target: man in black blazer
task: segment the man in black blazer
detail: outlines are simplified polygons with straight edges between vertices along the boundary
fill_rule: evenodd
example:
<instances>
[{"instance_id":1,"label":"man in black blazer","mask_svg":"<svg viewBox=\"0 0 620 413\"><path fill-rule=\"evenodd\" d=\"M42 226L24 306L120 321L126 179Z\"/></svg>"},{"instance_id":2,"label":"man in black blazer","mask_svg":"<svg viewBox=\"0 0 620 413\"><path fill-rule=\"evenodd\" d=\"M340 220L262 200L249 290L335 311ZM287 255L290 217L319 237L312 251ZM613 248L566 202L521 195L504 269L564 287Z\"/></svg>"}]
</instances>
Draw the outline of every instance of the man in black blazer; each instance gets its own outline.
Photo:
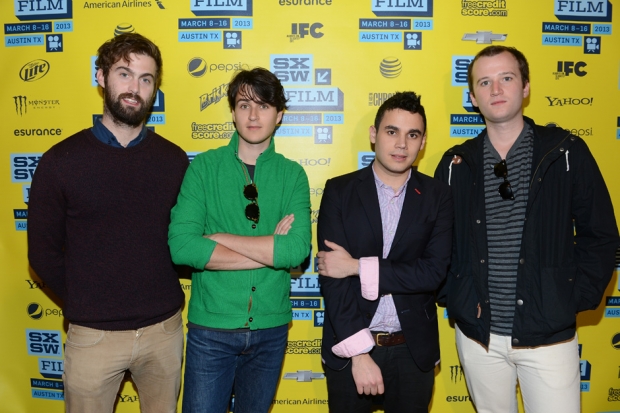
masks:
<instances>
[{"instance_id":1,"label":"man in black blazer","mask_svg":"<svg viewBox=\"0 0 620 413\"><path fill-rule=\"evenodd\" d=\"M318 266L326 313L323 330L322 355L327 382L330 412L371 412L372 395L384 394L384 412L428 412L434 381L434 367L439 361L438 327L435 292L445 278L450 258L452 238L453 206L449 186L413 170L412 165L426 141L426 116L418 96L412 92L399 92L382 104L370 129L370 140L375 150L375 161L368 167L327 181L322 199L318 224Z\"/></svg>"}]
</instances>

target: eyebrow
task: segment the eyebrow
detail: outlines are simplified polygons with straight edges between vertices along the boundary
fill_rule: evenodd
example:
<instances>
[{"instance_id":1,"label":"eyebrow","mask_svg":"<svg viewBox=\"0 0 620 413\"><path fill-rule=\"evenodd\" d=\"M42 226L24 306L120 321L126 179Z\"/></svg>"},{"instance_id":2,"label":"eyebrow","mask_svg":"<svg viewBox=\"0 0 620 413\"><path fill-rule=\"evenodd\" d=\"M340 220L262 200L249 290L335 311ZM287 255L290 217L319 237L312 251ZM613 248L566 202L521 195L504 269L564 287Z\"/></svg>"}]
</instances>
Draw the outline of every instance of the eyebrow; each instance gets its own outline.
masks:
<instances>
[{"instance_id":1,"label":"eyebrow","mask_svg":"<svg viewBox=\"0 0 620 413\"><path fill-rule=\"evenodd\" d=\"M506 72L502 72L498 73L499 76L503 76L509 74L510 74L516 77L516 73L515 73L511 71L504 71ZM479 81L487 79L493 76L485 76L480 78L479 78L476 83L481 82Z\"/></svg>"},{"instance_id":2,"label":"eyebrow","mask_svg":"<svg viewBox=\"0 0 620 413\"><path fill-rule=\"evenodd\" d=\"M383 128L386 130L390 130L399 131L400 129L399 127L392 125L387 125ZM423 133L418 129L410 129L407 133L414 134L418 133L417 134L421 135Z\"/></svg>"},{"instance_id":3,"label":"eyebrow","mask_svg":"<svg viewBox=\"0 0 620 413\"><path fill-rule=\"evenodd\" d=\"M116 71L120 70L124 70L130 73L135 75L137 73L127 66L119 66L114 70ZM147 72L140 75L138 76L141 78L148 77L155 78L153 74L148 72Z\"/></svg>"}]
</instances>

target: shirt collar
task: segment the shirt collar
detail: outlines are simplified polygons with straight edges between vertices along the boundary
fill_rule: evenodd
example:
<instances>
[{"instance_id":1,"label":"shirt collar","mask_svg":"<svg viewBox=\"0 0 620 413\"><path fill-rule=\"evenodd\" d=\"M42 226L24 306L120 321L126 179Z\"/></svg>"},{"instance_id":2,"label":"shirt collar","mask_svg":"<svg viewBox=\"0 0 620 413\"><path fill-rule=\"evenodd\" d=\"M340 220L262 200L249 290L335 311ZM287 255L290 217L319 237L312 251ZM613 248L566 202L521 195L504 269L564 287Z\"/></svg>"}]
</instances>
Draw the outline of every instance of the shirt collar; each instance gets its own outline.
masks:
<instances>
[{"instance_id":1,"label":"shirt collar","mask_svg":"<svg viewBox=\"0 0 620 413\"><path fill-rule=\"evenodd\" d=\"M113 147L120 148L125 148L119 143L117 139L107 127L98 119L93 126L91 130L97 139L102 142ZM126 147L129 148L138 145L145 137L148 131L148 130L143 124L142 128L137 137L130 141Z\"/></svg>"}]
</instances>

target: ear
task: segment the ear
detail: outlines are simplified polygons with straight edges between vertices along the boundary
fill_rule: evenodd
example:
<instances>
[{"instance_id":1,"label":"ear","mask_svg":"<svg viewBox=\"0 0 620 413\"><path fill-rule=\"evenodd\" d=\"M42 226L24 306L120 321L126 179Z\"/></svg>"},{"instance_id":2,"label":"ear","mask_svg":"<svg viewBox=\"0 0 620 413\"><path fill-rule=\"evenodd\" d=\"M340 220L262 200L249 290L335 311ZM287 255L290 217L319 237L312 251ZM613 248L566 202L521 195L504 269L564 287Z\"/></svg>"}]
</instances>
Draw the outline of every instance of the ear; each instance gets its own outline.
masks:
<instances>
[{"instance_id":1,"label":"ear","mask_svg":"<svg viewBox=\"0 0 620 413\"><path fill-rule=\"evenodd\" d=\"M278 111L277 118L277 122L275 123L280 124L283 116L283 112L285 111L280 111L279 113Z\"/></svg>"},{"instance_id":2,"label":"ear","mask_svg":"<svg viewBox=\"0 0 620 413\"><path fill-rule=\"evenodd\" d=\"M523 92L523 97L524 99L528 97L530 92L530 83L528 82L524 85Z\"/></svg>"},{"instance_id":3,"label":"ear","mask_svg":"<svg viewBox=\"0 0 620 413\"><path fill-rule=\"evenodd\" d=\"M237 123L236 122L235 112L234 108L231 112L233 122Z\"/></svg>"},{"instance_id":4,"label":"ear","mask_svg":"<svg viewBox=\"0 0 620 413\"><path fill-rule=\"evenodd\" d=\"M105 88L105 77L102 69L98 69L96 73L96 78L98 83L100 87Z\"/></svg>"},{"instance_id":5,"label":"ear","mask_svg":"<svg viewBox=\"0 0 620 413\"><path fill-rule=\"evenodd\" d=\"M426 142L426 137L427 137L426 133L425 133L422 138L422 143L419 150L423 150Z\"/></svg>"},{"instance_id":6,"label":"ear","mask_svg":"<svg viewBox=\"0 0 620 413\"><path fill-rule=\"evenodd\" d=\"M373 144L377 143L376 142L376 137L377 133L376 129L374 125L371 125L369 128L370 142Z\"/></svg>"},{"instance_id":7,"label":"ear","mask_svg":"<svg viewBox=\"0 0 620 413\"><path fill-rule=\"evenodd\" d=\"M469 91L470 99L472 102L472 104L476 107L478 107L477 101L473 93L474 92Z\"/></svg>"}]
</instances>

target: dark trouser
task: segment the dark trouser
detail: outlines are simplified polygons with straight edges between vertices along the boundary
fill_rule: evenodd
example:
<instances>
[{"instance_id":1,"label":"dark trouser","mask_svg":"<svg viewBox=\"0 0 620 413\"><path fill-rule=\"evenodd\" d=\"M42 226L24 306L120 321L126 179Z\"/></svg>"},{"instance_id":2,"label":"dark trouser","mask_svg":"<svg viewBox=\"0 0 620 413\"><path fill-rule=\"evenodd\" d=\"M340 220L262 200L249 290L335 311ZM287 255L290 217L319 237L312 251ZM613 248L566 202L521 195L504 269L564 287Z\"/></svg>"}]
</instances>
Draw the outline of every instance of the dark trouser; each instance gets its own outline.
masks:
<instances>
[{"instance_id":1,"label":"dark trouser","mask_svg":"<svg viewBox=\"0 0 620 413\"><path fill-rule=\"evenodd\" d=\"M423 373L416 365L405 343L394 346L387 347L375 346L369 354L381 370L385 389L383 406L385 413L427 413L429 404L431 400L434 381L434 369ZM337 371L323 365L327 381L329 405L329 411L335 413L364 413L371 412L373 401L373 396L359 395L351 373L351 361L344 369Z\"/></svg>"}]
</instances>

